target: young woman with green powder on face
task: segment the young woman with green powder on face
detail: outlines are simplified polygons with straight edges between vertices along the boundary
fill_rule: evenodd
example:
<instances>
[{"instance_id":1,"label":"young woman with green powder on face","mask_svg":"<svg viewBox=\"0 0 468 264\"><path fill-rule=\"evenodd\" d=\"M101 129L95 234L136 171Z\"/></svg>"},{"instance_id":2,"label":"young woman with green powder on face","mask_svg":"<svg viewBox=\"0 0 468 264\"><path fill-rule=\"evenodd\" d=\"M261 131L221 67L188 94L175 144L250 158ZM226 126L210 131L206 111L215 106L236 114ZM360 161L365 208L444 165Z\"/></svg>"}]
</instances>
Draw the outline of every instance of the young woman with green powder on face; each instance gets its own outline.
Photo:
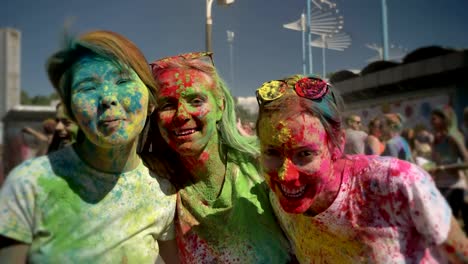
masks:
<instances>
[{"instance_id":1,"label":"young woman with green powder on face","mask_svg":"<svg viewBox=\"0 0 468 264\"><path fill-rule=\"evenodd\" d=\"M58 92L71 119L77 123L79 130L76 143L43 157L26 161L11 172L0 192L0 236L1 240L0 263L24 262L39 263L155 263L159 252L167 263L178 263L173 221L176 200L175 191L169 181L149 172L136 152L139 135L155 105L154 96L156 85L143 55L134 44L121 35L107 31L92 31L72 40L65 49L54 54L48 60L47 69L51 82Z\"/></svg>"},{"instance_id":2,"label":"young woman with green powder on face","mask_svg":"<svg viewBox=\"0 0 468 264\"><path fill-rule=\"evenodd\" d=\"M151 126L143 152L143 156L149 168L159 172L167 169L172 181L178 189L176 227L177 239L182 263L286 263L290 261L289 245L277 223L268 199L267 187L259 174L257 163L258 149L255 138L242 137L236 127L235 107L233 99L228 89L218 75L212 63L211 53L188 53L155 61L151 65L154 76L160 88L156 94L158 107L152 115Z\"/></svg>"}]
</instances>

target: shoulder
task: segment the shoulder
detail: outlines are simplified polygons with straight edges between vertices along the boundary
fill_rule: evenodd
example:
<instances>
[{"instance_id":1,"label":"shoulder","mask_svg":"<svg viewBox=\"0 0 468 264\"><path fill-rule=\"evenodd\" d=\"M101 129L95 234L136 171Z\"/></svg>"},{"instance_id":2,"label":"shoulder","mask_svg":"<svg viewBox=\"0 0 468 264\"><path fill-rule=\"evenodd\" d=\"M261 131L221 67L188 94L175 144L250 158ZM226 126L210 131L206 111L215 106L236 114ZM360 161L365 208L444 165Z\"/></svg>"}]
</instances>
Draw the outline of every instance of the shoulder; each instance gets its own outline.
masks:
<instances>
[{"instance_id":1,"label":"shoulder","mask_svg":"<svg viewBox=\"0 0 468 264\"><path fill-rule=\"evenodd\" d=\"M134 172L134 174L137 174L144 179L142 180L145 181L149 184L156 187L160 190L166 195L172 195L176 193L175 187L173 185L165 176L162 176L153 171L148 168L142 163Z\"/></svg>"},{"instance_id":2,"label":"shoulder","mask_svg":"<svg viewBox=\"0 0 468 264\"><path fill-rule=\"evenodd\" d=\"M355 179L363 184L363 186L370 186L377 191L382 190L395 191L403 186L407 186L421 180L429 180L427 173L415 165L406 161L391 157L373 156L356 155L351 157L349 165L354 173L351 173Z\"/></svg>"},{"instance_id":3,"label":"shoulder","mask_svg":"<svg viewBox=\"0 0 468 264\"><path fill-rule=\"evenodd\" d=\"M49 158L48 156L40 156L42 157L33 158L25 161L20 164L13 169L7 176L5 184L29 184L37 181L41 177L49 175L52 171Z\"/></svg>"}]
</instances>

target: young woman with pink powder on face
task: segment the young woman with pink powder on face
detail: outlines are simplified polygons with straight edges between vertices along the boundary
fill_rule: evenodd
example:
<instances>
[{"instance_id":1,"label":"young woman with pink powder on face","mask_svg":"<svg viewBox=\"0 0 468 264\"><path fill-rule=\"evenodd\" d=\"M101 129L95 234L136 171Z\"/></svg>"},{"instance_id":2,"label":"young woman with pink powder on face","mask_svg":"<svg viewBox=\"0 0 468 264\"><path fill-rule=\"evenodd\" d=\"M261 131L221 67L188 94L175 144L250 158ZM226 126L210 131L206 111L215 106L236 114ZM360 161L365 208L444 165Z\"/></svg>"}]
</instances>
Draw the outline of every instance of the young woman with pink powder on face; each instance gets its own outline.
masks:
<instances>
[{"instance_id":1,"label":"young woman with pink powder on face","mask_svg":"<svg viewBox=\"0 0 468 264\"><path fill-rule=\"evenodd\" d=\"M435 186L430 176L422 169L408 162L388 157L343 154L344 135L341 120L342 105L339 97L328 84L319 78L295 75L286 78L265 83L257 90L257 98L260 106L257 129L261 145L261 162L266 179L271 189L270 199L276 214L293 247L298 260L303 263L447 263L448 258L455 263L467 261L468 248L467 239L452 216L450 208Z\"/></svg>"}]
</instances>

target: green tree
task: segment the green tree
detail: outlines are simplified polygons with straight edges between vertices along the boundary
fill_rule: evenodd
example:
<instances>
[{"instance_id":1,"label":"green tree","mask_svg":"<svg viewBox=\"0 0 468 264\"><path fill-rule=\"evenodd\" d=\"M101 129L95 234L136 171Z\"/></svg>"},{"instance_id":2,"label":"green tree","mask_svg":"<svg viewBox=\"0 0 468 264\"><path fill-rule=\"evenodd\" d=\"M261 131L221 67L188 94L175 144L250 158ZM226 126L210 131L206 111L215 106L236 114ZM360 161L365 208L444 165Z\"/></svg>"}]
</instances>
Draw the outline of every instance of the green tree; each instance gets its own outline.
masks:
<instances>
[{"instance_id":1,"label":"green tree","mask_svg":"<svg viewBox=\"0 0 468 264\"><path fill-rule=\"evenodd\" d=\"M20 100L20 104L25 105L29 105L31 104L31 100L28 93L26 91L22 90L21 89Z\"/></svg>"}]
</instances>

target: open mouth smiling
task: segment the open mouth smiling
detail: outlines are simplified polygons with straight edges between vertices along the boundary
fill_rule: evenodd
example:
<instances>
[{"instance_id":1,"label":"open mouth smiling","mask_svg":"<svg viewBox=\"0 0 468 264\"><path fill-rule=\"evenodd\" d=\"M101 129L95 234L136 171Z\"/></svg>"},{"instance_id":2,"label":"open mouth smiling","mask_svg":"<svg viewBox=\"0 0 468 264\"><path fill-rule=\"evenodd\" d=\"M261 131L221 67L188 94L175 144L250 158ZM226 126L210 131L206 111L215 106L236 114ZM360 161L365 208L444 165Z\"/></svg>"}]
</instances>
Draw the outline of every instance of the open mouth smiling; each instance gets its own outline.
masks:
<instances>
[{"instance_id":1,"label":"open mouth smiling","mask_svg":"<svg viewBox=\"0 0 468 264\"><path fill-rule=\"evenodd\" d=\"M196 128L193 128L189 129L182 129L175 131L173 131L173 134L178 137L187 136L193 134L198 131Z\"/></svg>"},{"instance_id":2,"label":"open mouth smiling","mask_svg":"<svg viewBox=\"0 0 468 264\"><path fill-rule=\"evenodd\" d=\"M290 187L280 183L278 183L279 188L281 191L284 197L294 199L302 198L302 196L306 193L307 185L305 185L297 187Z\"/></svg>"}]
</instances>

